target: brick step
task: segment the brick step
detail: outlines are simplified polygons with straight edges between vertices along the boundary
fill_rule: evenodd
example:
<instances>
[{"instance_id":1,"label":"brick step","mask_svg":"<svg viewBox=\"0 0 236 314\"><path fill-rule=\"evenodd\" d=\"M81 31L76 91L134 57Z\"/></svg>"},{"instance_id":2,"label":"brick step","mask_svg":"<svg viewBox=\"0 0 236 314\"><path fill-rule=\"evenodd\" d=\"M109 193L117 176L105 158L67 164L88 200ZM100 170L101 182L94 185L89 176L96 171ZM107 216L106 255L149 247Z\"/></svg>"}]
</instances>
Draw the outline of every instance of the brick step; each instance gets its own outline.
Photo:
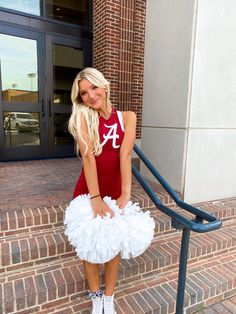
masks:
<instances>
[{"instance_id":1,"label":"brick step","mask_svg":"<svg viewBox=\"0 0 236 314\"><path fill-rule=\"evenodd\" d=\"M197 312L212 304L228 298L236 294L236 251L222 254L200 262L189 265L187 272L186 287L184 303L184 313L189 314ZM153 273L135 281L117 285L115 300L117 314L166 313L170 314L175 313L177 289L178 275L176 270L163 273ZM27 310L22 310L23 302L30 304L31 295L27 295L25 299L22 293L21 300L17 300L14 308L9 307L10 301L7 305L3 303L3 310L9 309L5 313L25 314L29 314L35 312L42 314L76 314L87 314L91 313L91 302L87 295L78 293L67 297L63 297L40 304L29 306ZM46 294L49 300L49 290Z\"/></svg>"},{"instance_id":2,"label":"brick step","mask_svg":"<svg viewBox=\"0 0 236 314\"><path fill-rule=\"evenodd\" d=\"M0 236L2 236L24 232L28 229L30 232L34 229L41 228L51 228L56 227L60 224L62 224L65 209L70 200L70 196L68 196L68 189L69 187L69 194L73 195L73 188L70 186L65 190L61 190L61 182L59 183L60 189L59 193L56 188L56 195L53 194L49 197L46 190L33 197L29 191L27 192L24 188L24 193L29 194L27 202L26 196L24 196L24 202L21 206L23 208L11 209L11 205L9 209L0 204ZM132 200L135 202L139 202L141 208L152 208L154 205L137 181L134 178L132 186ZM150 183L163 204L169 206L174 204L172 199L160 185ZM52 185L52 187L47 188L51 191L56 183L54 178ZM29 204L27 208L25 204ZM18 203L21 204L21 203L18 199ZM2 196L5 197L5 193ZM65 196L63 200L63 195ZM1 191L0 192L1 197Z\"/></svg>"},{"instance_id":3,"label":"brick step","mask_svg":"<svg viewBox=\"0 0 236 314\"><path fill-rule=\"evenodd\" d=\"M17 311L32 306L37 303L41 304L53 302L59 299L65 300L77 296L83 296L87 288L85 279L83 274L82 263L77 257L72 256L54 260L48 260L47 263L31 265L11 272L0 275L0 282L4 287L4 299L10 309L17 305ZM144 279L148 276L155 275L162 276L169 272L176 272L179 264L179 251L181 239L181 233L179 232L173 235L156 237L151 246L147 249L145 253L135 259L123 260L121 264L118 282L119 285L130 284L138 280ZM221 258L221 255L236 251L236 225L234 220L224 223L224 228L207 234L200 234L192 233L190 242L189 255L189 265L204 263L208 258L217 257ZM101 269L101 281L104 282L103 273L103 269ZM26 302L25 300L30 297L30 299Z\"/></svg>"},{"instance_id":4,"label":"brick step","mask_svg":"<svg viewBox=\"0 0 236 314\"><path fill-rule=\"evenodd\" d=\"M64 233L64 226L60 225L60 226L48 229L44 229L40 230L39 228L35 229L30 232L26 229L26 233L19 234L16 239L15 234L11 234L0 239L0 273L8 271L13 271L22 267L31 266L35 264L43 263L55 259L76 255L71 245L69 245L68 240ZM152 214L155 220L155 226L156 224L155 233L157 235L162 235L171 231L175 233L176 229L171 229L171 223L167 216L161 215L159 211L155 210Z\"/></svg>"},{"instance_id":5,"label":"brick step","mask_svg":"<svg viewBox=\"0 0 236 314\"><path fill-rule=\"evenodd\" d=\"M17 211L12 211L0 213L0 236L14 236L23 233L30 233L50 229L56 228L62 225L63 222L66 205L61 205L59 206L55 206L38 208L30 209L25 209Z\"/></svg>"},{"instance_id":6,"label":"brick step","mask_svg":"<svg viewBox=\"0 0 236 314\"><path fill-rule=\"evenodd\" d=\"M72 247L69 243L64 233L64 227L57 227L57 228L18 235L18 237L13 236L3 237L0 240L0 273L14 271L18 269L32 266L36 264L48 262L54 260L76 255ZM223 250L235 245L236 232L232 229L236 223L236 218L225 222L223 228L217 231L202 235L192 233L191 238L191 243L193 243L194 250L196 257L211 252L210 246L215 246L216 248L214 252ZM152 246L154 245L158 247L157 251L159 251L159 246L164 247L160 250L175 253L175 257L172 256L172 260L175 259L178 254L179 250L181 233L171 228L171 223L167 216L160 214L158 210L151 212L156 224L155 235ZM157 257L155 253L153 257Z\"/></svg>"},{"instance_id":7,"label":"brick step","mask_svg":"<svg viewBox=\"0 0 236 314\"><path fill-rule=\"evenodd\" d=\"M14 236L22 233L38 231L44 229L44 230L56 228L62 226L64 218L64 213L67 205L62 205L58 206L40 208L30 209L25 209L21 211L15 211L3 213L0 213L0 236ZM147 208L153 208L151 207L141 207L145 210ZM150 206L150 202L147 204L145 204Z\"/></svg>"},{"instance_id":8,"label":"brick step","mask_svg":"<svg viewBox=\"0 0 236 314\"><path fill-rule=\"evenodd\" d=\"M63 225L65 209L67 205L63 205L30 209L25 209L20 211L0 212L0 237L13 236L23 233L29 232L30 233L38 231L56 228ZM203 209L224 220L227 220L236 217L236 198L232 198L224 201L218 201L195 205ZM161 220L166 220L170 221L170 219L160 212L149 199L145 194L140 192L139 194L133 194L133 201L140 203L140 207L145 210L149 209L153 212L158 211ZM177 207L168 196L163 195L159 195L164 204L173 208L176 210L186 214L187 213Z\"/></svg>"},{"instance_id":9,"label":"brick step","mask_svg":"<svg viewBox=\"0 0 236 314\"><path fill-rule=\"evenodd\" d=\"M7 237L0 239L0 273L13 271L17 270L21 268L30 267L37 264L42 263L46 263L56 259L59 259L76 255L66 236L64 233L64 227L58 227L53 229L48 230L44 230L40 232L35 232L23 234L19 235L17 238L14 236Z\"/></svg>"}]
</instances>

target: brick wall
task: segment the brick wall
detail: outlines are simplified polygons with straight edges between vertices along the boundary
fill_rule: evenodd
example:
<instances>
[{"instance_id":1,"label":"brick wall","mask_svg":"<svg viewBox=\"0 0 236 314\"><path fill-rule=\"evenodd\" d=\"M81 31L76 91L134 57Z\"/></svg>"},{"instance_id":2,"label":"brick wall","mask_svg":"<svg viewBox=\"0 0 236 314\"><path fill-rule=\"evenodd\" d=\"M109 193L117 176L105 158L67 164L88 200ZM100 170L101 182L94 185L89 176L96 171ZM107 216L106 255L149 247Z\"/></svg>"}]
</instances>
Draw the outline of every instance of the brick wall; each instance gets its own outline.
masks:
<instances>
[{"instance_id":1,"label":"brick wall","mask_svg":"<svg viewBox=\"0 0 236 314\"><path fill-rule=\"evenodd\" d=\"M145 29L146 7L146 0L94 0L93 5L93 24L94 30L93 53L93 66L97 68L104 73L105 77L111 81L111 100L113 104L121 110L132 110L136 112L138 120L137 131L137 138L141 138L142 99L143 101L143 79L144 57Z\"/></svg>"}]
</instances>

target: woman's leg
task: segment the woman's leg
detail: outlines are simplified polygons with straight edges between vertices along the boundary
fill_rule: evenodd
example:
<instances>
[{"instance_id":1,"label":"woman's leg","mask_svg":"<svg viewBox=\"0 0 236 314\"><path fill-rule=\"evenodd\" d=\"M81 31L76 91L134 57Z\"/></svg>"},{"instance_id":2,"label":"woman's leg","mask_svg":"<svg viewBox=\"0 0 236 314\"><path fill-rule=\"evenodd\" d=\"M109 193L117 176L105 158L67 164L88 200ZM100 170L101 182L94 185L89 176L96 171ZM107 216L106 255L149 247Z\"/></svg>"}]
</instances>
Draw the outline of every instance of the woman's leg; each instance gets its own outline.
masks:
<instances>
[{"instance_id":1,"label":"woman's leg","mask_svg":"<svg viewBox=\"0 0 236 314\"><path fill-rule=\"evenodd\" d=\"M99 272L99 266L98 264L94 264L86 261L83 261L84 270L86 275L87 280L89 288L90 291L95 292L99 290L100 289Z\"/></svg>"},{"instance_id":2,"label":"woman's leg","mask_svg":"<svg viewBox=\"0 0 236 314\"><path fill-rule=\"evenodd\" d=\"M103 312L103 302L102 291L100 290L99 273L99 265L97 264L90 263L86 261L83 261L84 270L85 272L89 288L89 296L91 297L92 303L92 314L102 314Z\"/></svg>"},{"instance_id":3,"label":"woman's leg","mask_svg":"<svg viewBox=\"0 0 236 314\"><path fill-rule=\"evenodd\" d=\"M119 270L120 260L120 255L117 255L117 256L105 264L105 295L108 296L112 296L114 292L116 284L118 271Z\"/></svg>"}]
</instances>

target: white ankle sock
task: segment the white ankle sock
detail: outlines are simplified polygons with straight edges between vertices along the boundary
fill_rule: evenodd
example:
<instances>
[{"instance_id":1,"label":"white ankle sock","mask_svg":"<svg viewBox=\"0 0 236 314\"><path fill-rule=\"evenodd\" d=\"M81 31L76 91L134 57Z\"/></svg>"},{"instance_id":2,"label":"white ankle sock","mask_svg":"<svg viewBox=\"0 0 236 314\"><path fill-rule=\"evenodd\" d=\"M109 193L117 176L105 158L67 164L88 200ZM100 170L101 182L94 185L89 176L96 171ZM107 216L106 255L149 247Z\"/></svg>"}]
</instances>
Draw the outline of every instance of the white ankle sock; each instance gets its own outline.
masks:
<instances>
[{"instance_id":1,"label":"white ankle sock","mask_svg":"<svg viewBox=\"0 0 236 314\"><path fill-rule=\"evenodd\" d=\"M114 306L114 294L111 296L105 296L104 294L104 314L116 314L116 312Z\"/></svg>"}]
</instances>

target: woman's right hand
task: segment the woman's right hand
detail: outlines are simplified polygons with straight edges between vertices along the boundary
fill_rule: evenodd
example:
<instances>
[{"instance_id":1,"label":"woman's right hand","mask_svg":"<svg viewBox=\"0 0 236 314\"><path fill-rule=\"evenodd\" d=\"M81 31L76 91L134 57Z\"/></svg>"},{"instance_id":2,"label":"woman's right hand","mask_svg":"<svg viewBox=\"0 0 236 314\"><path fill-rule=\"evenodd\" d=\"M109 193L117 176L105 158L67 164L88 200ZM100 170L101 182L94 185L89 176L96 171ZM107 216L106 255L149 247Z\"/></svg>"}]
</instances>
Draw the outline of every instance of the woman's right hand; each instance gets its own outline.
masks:
<instances>
[{"instance_id":1,"label":"woman's right hand","mask_svg":"<svg viewBox=\"0 0 236 314\"><path fill-rule=\"evenodd\" d=\"M108 214L106 213L110 214L111 219L113 216L114 218L114 213L109 207L103 200L101 197L98 197L91 200L92 208L93 208L94 218L98 216L96 215L100 215L102 219L103 218Z\"/></svg>"}]
</instances>

